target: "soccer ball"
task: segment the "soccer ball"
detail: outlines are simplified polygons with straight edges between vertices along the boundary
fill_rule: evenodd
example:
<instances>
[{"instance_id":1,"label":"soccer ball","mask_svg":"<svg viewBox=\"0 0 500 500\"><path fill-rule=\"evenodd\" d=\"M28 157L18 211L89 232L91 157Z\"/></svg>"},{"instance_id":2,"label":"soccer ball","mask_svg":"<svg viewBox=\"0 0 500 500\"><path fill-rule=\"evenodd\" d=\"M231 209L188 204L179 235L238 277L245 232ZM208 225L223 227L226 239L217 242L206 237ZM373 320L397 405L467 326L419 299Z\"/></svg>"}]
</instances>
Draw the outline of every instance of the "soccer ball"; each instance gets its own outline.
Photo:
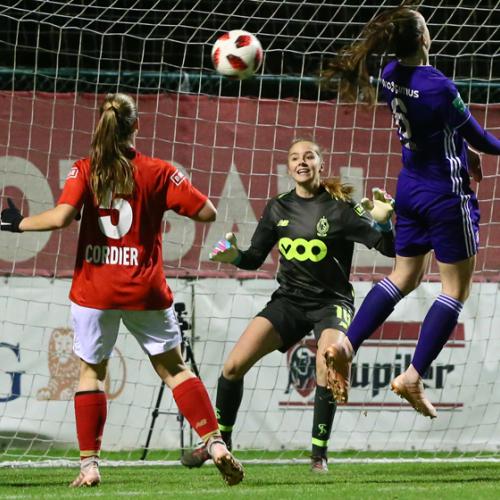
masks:
<instances>
[{"instance_id":1,"label":"soccer ball","mask_svg":"<svg viewBox=\"0 0 500 500\"><path fill-rule=\"evenodd\" d=\"M263 52L262 46L257 38L249 32L242 30L232 30L221 35L216 41L213 46L211 54L213 65L217 72L225 76L232 77L239 79L245 79L253 75L257 70L262 62Z\"/></svg>"}]
</instances>

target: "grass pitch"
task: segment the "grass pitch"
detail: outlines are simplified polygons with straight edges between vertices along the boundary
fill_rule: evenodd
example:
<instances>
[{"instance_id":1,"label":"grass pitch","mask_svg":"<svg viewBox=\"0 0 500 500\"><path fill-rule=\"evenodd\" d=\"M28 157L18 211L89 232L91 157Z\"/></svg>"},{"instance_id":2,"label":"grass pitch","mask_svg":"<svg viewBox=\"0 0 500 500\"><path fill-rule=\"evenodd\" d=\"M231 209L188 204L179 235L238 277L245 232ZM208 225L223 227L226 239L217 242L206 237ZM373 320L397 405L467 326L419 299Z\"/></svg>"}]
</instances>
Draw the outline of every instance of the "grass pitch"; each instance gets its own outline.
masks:
<instances>
[{"instance_id":1,"label":"grass pitch","mask_svg":"<svg viewBox=\"0 0 500 500\"><path fill-rule=\"evenodd\" d=\"M197 499L226 498L273 499L378 499L475 499L500 499L500 464L479 462L439 463L337 463L332 459L328 474L312 474L307 465L261 465L249 464L245 465L246 477L240 485L229 487L225 485L215 467L206 465L199 469L187 469L180 466L169 466L101 467L103 484L95 488L69 489L68 484L77 474L78 468L0 468L0 498L5 499L101 497L105 499L129 497L138 498Z\"/></svg>"}]
</instances>

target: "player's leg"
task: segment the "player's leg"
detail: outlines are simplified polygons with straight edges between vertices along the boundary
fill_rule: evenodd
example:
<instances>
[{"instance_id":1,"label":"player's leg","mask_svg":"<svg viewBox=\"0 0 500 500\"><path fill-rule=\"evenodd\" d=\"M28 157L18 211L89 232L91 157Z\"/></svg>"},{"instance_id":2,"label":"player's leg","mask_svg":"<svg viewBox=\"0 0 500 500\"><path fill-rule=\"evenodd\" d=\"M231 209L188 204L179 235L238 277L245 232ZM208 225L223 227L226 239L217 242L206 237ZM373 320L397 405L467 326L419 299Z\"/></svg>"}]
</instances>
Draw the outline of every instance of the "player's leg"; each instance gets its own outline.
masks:
<instances>
[{"instance_id":1,"label":"player's leg","mask_svg":"<svg viewBox=\"0 0 500 500\"><path fill-rule=\"evenodd\" d=\"M243 479L244 473L241 464L235 459L227 448L220 434L215 413L204 385L199 378L192 373L184 363L179 344L172 349L161 354L150 356L151 363L158 374L171 390L179 410L204 442L208 454L213 460L226 482L230 485L238 484Z\"/></svg>"},{"instance_id":2,"label":"player's leg","mask_svg":"<svg viewBox=\"0 0 500 500\"><path fill-rule=\"evenodd\" d=\"M391 274L378 283L372 288L363 301L352 322L345 337L339 343L331 345L326 351L326 361L329 371L330 386L338 403L343 403L347 402L350 379L350 368L352 360L362 343L372 335L376 330L390 315L399 301L419 285L430 258L430 253L410 257L397 255L395 267Z\"/></svg>"},{"instance_id":3,"label":"player's leg","mask_svg":"<svg viewBox=\"0 0 500 500\"><path fill-rule=\"evenodd\" d=\"M434 408L425 396L423 388L422 377L431 365L432 361L438 356L456 326L463 304L468 297L475 263L475 255L463 261L452 264L438 262L442 283L442 292L434 302L424 319L415 352L410 367L402 374L393 381L391 385L394 391L408 399L415 409L424 415L433 418L437 416ZM402 393L408 393L407 397Z\"/></svg>"},{"instance_id":4,"label":"player's leg","mask_svg":"<svg viewBox=\"0 0 500 500\"><path fill-rule=\"evenodd\" d=\"M126 326L136 338L143 349L148 355L155 370L168 387L172 390L175 401L180 411L207 446L207 450L226 482L230 485L238 484L243 478L244 474L242 466L232 455L227 448L220 435L215 414L205 387L201 380L190 371L184 362L180 348L181 335L174 309L170 308L162 311L123 311L123 321Z\"/></svg>"},{"instance_id":5,"label":"player's leg","mask_svg":"<svg viewBox=\"0 0 500 500\"><path fill-rule=\"evenodd\" d=\"M276 350L283 352L311 331L313 323L305 318L302 310L275 292L271 300L265 307L250 323L230 353L224 364L221 376L218 381L216 401L216 411L222 436L226 443L231 446L233 428L236 421L237 415L243 396L243 378L250 368L260 359L267 354ZM182 457L182 463L189 467L200 467L206 459L206 453L203 447L187 453Z\"/></svg>"},{"instance_id":6,"label":"player's leg","mask_svg":"<svg viewBox=\"0 0 500 500\"><path fill-rule=\"evenodd\" d=\"M225 361L221 375L218 380L216 406L220 430L225 441L231 446L231 436L243 395L243 380L245 375L256 362L266 355L280 348L283 344L281 338L270 321L266 317L257 316L251 321Z\"/></svg>"},{"instance_id":7,"label":"player's leg","mask_svg":"<svg viewBox=\"0 0 500 500\"><path fill-rule=\"evenodd\" d=\"M327 387L327 370L325 356L325 352L328 346L338 343L340 339L345 334L338 330L331 328L322 329L317 345L316 362L316 387L314 405L312 433L311 470L320 473L328 471L328 456L327 458L328 445L336 409L336 403L331 392Z\"/></svg>"},{"instance_id":8,"label":"player's leg","mask_svg":"<svg viewBox=\"0 0 500 500\"><path fill-rule=\"evenodd\" d=\"M116 340L120 318L118 311L109 311L86 308L73 303L71 307L74 336L74 353L80 357L80 368L79 383L74 399L76 428L80 451L81 462L80 473L70 486L74 487L93 486L100 484L100 478L98 463L103 432L107 414L107 406L106 395L104 391L104 381L106 377L107 364Z\"/></svg>"},{"instance_id":9,"label":"player's leg","mask_svg":"<svg viewBox=\"0 0 500 500\"><path fill-rule=\"evenodd\" d=\"M430 258L430 253L410 257L397 255L394 269L389 276L385 278L374 286L367 295L355 316L347 333L347 344L351 345L353 353L357 352L362 343L390 316L398 302L406 295L415 289L420 283Z\"/></svg>"},{"instance_id":10,"label":"player's leg","mask_svg":"<svg viewBox=\"0 0 500 500\"><path fill-rule=\"evenodd\" d=\"M70 486L75 487L99 485L101 480L98 466L98 460L100 452L102 437L107 415L107 402L104 390L104 381L106 377L107 359L97 364L90 364L80 359L80 376L78 388L74 398L75 416L77 434L80 451L80 473Z\"/></svg>"},{"instance_id":11,"label":"player's leg","mask_svg":"<svg viewBox=\"0 0 500 500\"><path fill-rule=\"evenodd\" d=\"M442 284L442 292L434 302L423 321L412 363L409 368L391 383L393 390L404 397L421 413L432 418L436 417L435 409L425 396L423 388L422 377L444 346L456 326L461 309L469 293L478 245L479 237L478 233L479 213L477 199L472 191L460 194L444 194L438 197L433 194L429 195L428 208L426 212L426 219L432 244L439 266Z\"/></svg>"},{"instance_id":12,"label":"player's leg","mask_svg":"<svg viewBox=\"0 0 500 500\"><path fill-rule=\"evenodd\" d=\"M219 429L223 439L230 450L232 446L232 432L243 395L243 378L250 368L260 359L267 354L277 349L282 345L282 341L269 320L263 317L257 316L251 321L225 361L221 375L218 380L216 402L216 411ZM202 446L184 454L181 460L182 464L188 467L200 467L208 458L207 446Z\"/></svg>"},{"instance_id":13,"label":"player's leg","mask_svg":"<svg viewBox=\"0 0 500 500\"><path fill-rule=\"evenodd\" d=\"M395 209L397 215L395 241L396 258L394 270L385 278L373 287L364 300L347 332L346 346L352 348L347 354L348 358L356 353L363 341L370 337L373 333L390 315L399 301L419 285L429 261L429 253L432 247L431 238L427 225L423 223L420 211L420 198L414 194L419 191L419 183L400 174L398 182Z\"/></svg>"},{"instance_id":14,"label":"player's leg","mask_svg":"<svg viewBox=\"0 0 500 500\"><path fill-rule=\"evenodd\" d=\"M221 376L218 381L216 406L220 428L224 439L230 442L232 431L243 394L243 377L254 364L265 355L276 350L284 352L311 331L314 323L305 317L304 311L301 307L282 296L278 289L265 307L251 322L229 355L224 364Z\"/></svg>"}]
</instances>

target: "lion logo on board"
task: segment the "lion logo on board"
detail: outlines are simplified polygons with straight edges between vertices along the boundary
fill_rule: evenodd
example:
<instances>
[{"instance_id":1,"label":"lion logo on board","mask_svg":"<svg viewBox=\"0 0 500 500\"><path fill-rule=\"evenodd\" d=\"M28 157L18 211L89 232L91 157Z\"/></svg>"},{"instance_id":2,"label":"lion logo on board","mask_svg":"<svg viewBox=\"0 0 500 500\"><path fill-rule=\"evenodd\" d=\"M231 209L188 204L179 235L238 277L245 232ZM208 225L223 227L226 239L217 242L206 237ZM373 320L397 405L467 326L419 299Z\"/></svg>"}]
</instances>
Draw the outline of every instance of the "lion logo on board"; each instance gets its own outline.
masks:
<instances>
[{"instance_id":1,"label":"lion logo on board","mask_svg":"<svg viewBox=\"0 0 500 500\"><path fill-rule=\"evenodd\" d=\"M80 362L79 358L73 353L73 329L60 327L53 330L49 339L48 354L48 358L49 380L47 386L40 388L37 392L36 398L41 401L58 400L63 401L72 399L77 388L79 380ZM110 378L108 369L108 375L105 381L105 390L109 399L116 399L122 392L125 384L126 374L126 368L123 356L115 346L114 350L119 372L117 385L114 376Z\"/></svg>"},{"instance_id":2,"label":"lion logo on board","mask_svg":"<svg viewBox=\"0 0 500 500\"><path fill-rule=\"evenodd\" d=\"M306 397L313 392L316 384L315 376L316 354L317 348L315 339L306 339L291 347L287 352L287 362L289 370L288 384L284 394L290 393L293 387L302 397Z\"/></svg>"}]
</instances>

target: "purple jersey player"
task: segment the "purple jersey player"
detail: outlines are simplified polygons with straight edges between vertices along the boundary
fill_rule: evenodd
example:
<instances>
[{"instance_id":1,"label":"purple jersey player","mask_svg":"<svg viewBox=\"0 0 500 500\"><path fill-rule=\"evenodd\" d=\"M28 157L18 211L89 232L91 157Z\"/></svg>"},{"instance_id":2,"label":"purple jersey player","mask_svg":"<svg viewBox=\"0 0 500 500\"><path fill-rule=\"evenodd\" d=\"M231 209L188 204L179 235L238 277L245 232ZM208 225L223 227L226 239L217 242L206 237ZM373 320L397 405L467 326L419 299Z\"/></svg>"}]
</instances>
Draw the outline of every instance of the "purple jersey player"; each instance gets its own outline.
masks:
<instances>
[{"instance_id":1,"label":"purple jersey player","mask_svg":"<svg viewBox=\"0 0 500 500\"><path fill-rule=\"evenodd\" d=\"M374 103L375 96L366 67L366 57L372 53L394 52L397 59L388 63L382 72L381 91L392 112L402 146L402 167L398 180L396 199L396 265L392 273L372 288L362 304L345 337L326 351L330 387L337 402L346 402L349 385L351 360L362 343L385 321L399 301L419 285L429 260L430 251L434 250L441 276L442 290L424 319L412 363L407 370L391 382L392 391L407 399L418 412L432 418L436 417L436 410L424 394L422 377L442 349L455 327L464 302L468 298L478 247L479 210L476 197L470 186L469 175L478 182L482 178L479 155L468 144L481 152L500 155L500 141L480 127L462 100L454 84L429 64L430 34L423 16L416 11L404 6L382 12L365 26L360 41L343 49L338 57L331 61L325 76L329 79L340 75L340 94L355 101L359 90L365 102Z\"/></svg>"}]
</instances>

